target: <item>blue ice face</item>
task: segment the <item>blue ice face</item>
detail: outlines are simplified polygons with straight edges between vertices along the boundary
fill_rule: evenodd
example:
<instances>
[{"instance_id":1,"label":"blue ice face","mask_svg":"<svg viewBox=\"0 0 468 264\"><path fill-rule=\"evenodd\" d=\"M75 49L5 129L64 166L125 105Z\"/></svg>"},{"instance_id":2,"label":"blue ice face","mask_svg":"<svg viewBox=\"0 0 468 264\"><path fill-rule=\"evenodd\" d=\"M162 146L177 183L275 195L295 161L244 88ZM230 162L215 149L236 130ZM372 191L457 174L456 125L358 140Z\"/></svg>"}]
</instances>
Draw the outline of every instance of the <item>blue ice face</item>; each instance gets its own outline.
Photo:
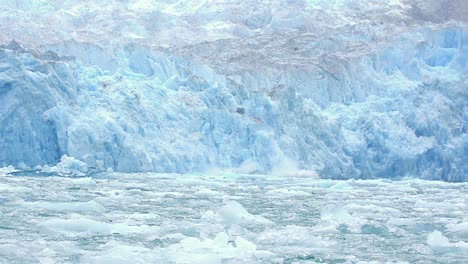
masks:
<instances>
[{"instance_id":1,"label":"blue ice face","mask_svg":"<svg viewBox=\"0 0 468 264\"><path fill-rule=\"evenodd\" d=\"M221 168L244 172L292 174L302 171L313 171L326 178L395 178L407 176L454 181L466 181L468 139L466 131L466 116L467 32L456 27L445 30L415 32L423 38L418 41L404 35L393 44L366 55L353 58L325 59L317 70L289 68L283 71L239 71L235 77L199 62L190 61L165 52L156 52L148 48L127 46L112 59L105 57L90 57L87 62L59 58L51 53L37 55L12 47L4 47L0 52L0 165L24 163L29 166L49 164L54 166L64 154L85 162L90 168L104 169L108 167L125 172L147 171L186 173ZM77 45L69 48L81 54L83 49L99 54L100 49Z\"/></svg>"}]
</instances>

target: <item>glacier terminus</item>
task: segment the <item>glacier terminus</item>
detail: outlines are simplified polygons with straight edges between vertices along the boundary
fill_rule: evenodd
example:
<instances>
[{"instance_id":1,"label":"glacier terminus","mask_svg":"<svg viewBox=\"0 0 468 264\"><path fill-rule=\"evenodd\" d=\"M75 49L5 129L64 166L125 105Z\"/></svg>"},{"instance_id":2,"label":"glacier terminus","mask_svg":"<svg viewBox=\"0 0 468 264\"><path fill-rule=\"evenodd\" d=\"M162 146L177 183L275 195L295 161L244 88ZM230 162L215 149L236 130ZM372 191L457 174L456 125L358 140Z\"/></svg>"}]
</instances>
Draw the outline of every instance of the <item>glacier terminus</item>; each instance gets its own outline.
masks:
<instances>
[{"instance_id":1,"label":"glacier terminus","mask_svg":"<svg viewBox=\"0 0 468 264\"><path fill-rule=\"evenodd\" d=\"M466 124L468 59L466 13L449 11L459 4L467 10L463 1L446 1L447 14L437 14L437 6L415 1L391 1L388 5L376 1L201 1L197 4L190 1L114 1L110 4L93 1L0 1L2 20L0 31L4 43L1 47L0 100L0 165L18 167L55 166L65 154L100 170L109 168L122 172L202 172L216 169L278 174L284 171L314 174L333 179L412 177L453 181L467 181L467 142Z\"/></svg>"}]
</instances>

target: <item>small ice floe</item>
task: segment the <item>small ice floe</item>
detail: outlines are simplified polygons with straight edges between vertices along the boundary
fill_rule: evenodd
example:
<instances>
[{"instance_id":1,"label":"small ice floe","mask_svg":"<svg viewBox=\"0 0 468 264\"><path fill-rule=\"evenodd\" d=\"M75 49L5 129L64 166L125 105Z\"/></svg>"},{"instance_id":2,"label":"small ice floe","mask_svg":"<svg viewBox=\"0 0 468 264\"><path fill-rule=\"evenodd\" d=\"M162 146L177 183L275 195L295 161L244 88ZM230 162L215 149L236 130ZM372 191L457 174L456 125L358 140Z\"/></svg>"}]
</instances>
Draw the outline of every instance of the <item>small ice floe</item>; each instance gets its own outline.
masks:
<instances>
[{"instance_id":1,"label":"small ice floe","mask_svg":"<svg viewBox=\"0 0 468 264\"><path fill-rule=\"evenodd\" d=\"M220 192L214 191L210 189L202 187L200 187L194 194L195 196L200 197L220 197L222 194Z\"/></svg>"},{"instance_id":2,"label":"small ice floe","mask_svg":"<svg viewBox=\"0 0 468 264\"><path fill-rule=\"evenodd\" d=\"M12 186L8 184L6 184L0 183L0 192L12 192L10 193L18 192L26 192L31 191L31 189L27 187L16 186Z\"/></svg>"},{"instance_id":3,"label":"small ice floe","mask_svg":"<svg viewBox=\"0 0 468 264\"><path fill-rule=\"evenodd\" d=\"M174 234L169 234L162 237L163 240L174 240L179 242L184 239L188 237L180 233L172 233Z\"/></svg>"},{"instance_id":4,"label":"small ice floe","mask_svg":"<svg viewBox=\"0 0 468 264\"><path fill-rule=\"evenodd\" d=\"M355 233L361 233L361 226L366 222L362 219L358 218L355 214L351 215L347 210L341 207L337 206L330 205L325 207L321 209L320 214L321 221L314 228L314 232L319 233L336 233L340 232L339 228L344 228L350 232Z\"/></svg>"},{"instance_id":5,"label":"small ice floe","mask_svg":"<svg viewBox=\"0 0 468 264\"><path fill-rule=\"evenodd\" d=\"M38 226L43 227L49 230L54 231L61 233L81 233L104 234L108 234L112 233L112 226L111 224L82 217L78 218L66 219L50 219L45 221L38 224Z\"/></svg>"},{"instance_id":6,"label":"small ice floe","mask_svg":"<svg viewBox=\"0 0 468 264\"><path fill-rule=\"evenodd\" d=\"M334 185L329 188L331 190L350 190L354 188L351 185L344 181L341 182L338 182L338 183Z\"/></svg>"},{"instance_id":7,"label":"small ice floe","mask_svg":"<svg viewBox=\"0 0 468 264\"><path fill-rule=\"evenodd\" d=\"M193 237L189 237L184 239L180 241L180 245L184 250L189 251L200 249L219 249L223 248L228 249L232 252L232 251L236 252L241 251L248 252L252 252L256 250L256 245L251 242L246 240L239 236L236 237L234 243L230 244L230 237L227 233L221 232L216 235L213 239L201 239ZM234 257L237 255L233 255L229 257Z\"/></svg>"},{"instance_id":8,"label":"small ice floe","mask_svg":"<svg viewBox=\"0 0 468 264\"><path fill-rule=\"evenodd\" d=\"M118 244L114 246L115 242L110 242L103 246L108 248L107 249L97 253L94 251L81 251L80 263L99 264L131 263L134 264L159 263L167 263L168 257L162 252L158 250L153 250L143 247L132 245Z\"/></svg>"},{"instance_id":9,"label":"small ice floe","mask_svg":"<svg viewBox=\"0 0 468 264\"><path fill-rule=\"evenodd\" d=\"M292 190L284 188L280 188L276 189L270 190L266 192L266 195L271 196L310 196L313 195L309 193L304 191L298 190Z\"/></svg>"},{"instance_id":10,"label":"small ice floe","mask_svg":"<svg viewBox=\"0 0 468 264\"><path fill-rule=\"evenodd\" d=\"M56 165L56 169L58 174L62 176L76 176L81 177L86 175L88 171L88 165L85 163L79 160L72 157L68 157L67 155L63 155L60 162Z\"/></svg>"},{"instance_id":11,"label":"small ice floe","mask_svg":"<svg viewBox=\"0 0 468 264\"><path fill-rule=\"evenodd\" d=\"M264 230L263 232L259 234L257 238L257 242L263 245L271 245L276 248L281 247L288 247L307 248L307 250L314 249L314 251L323 251L336 244L336 242L330 240L323 237L315 232L311 227L292 225L287 225L289 226L269 229Z\"/></svg>"},{"instance_id":12,"label":"small ice floe","mask_svg":"<svg viewBox=\"0 0 468 264\"><path fill-rule=\"evenodd\" d=\"M329 221L339 223L349 223L353 221L353 216L347 212L344 208L332 206L329 206L322 208L321 212L320 210L321 219L325 221Z\"/></svg>"},{"instance_id":13,"label":"small ice floe","mask_svg":"<svg viewBox=\"0 0 468 264\"><path fill-rule=\"evenodd\" d=\"M422 200L419 200L414 203L414 207L416 208L427 209L425 208L430 209L439 208L443 206L443 202L426 201Z\"/></svg>"},{"instance_id":14,"label":"small ice floe","mask_svg":"<svg viewBox=\"0 0 468 264\"><path fill-rule=\"evenodd\" d=\"M44 201L38 202L31 202L25 203L25 206L30 206L30 207L53 211L58 211L81 212L86 212L101 213L106 211L106 208L102 205L92 200L87 202L48 202Z\"/></svg>"},{"instance_id":15,"label":"small ice floe","mask_svg":"<svg viewBox=\"0 0 468 264\"><path fill-rule=\"evenodd\" d=\"M44 221L38 224L39 227L43 227L47 230L71 236L82 235L109 234L142 234L149 235L156 232L158 229L147 225L128 225L125 223L111 223L95 220L77 215L68 219L57 218Z\"/></svg>"},{"instance_id":16,"label":"small ice floe","mask_svg":"<svg viewBox=\"0 0 468 264\"><path fill-rule=\"evenodd\" d=\"M6 175L10 173L20 171L16 169L12 165L8 165L10 166L0 168L0 176Z\"/></svg>"},{"instance_id":17,"label":"small ice floe","mask_svg":"<svg viewBox=\"0 0 468 264\"><path fill-rule=\"evenodd\" d=\"M390 264L409 264L409 262L403 261L390 260L386 262L378 261L367 261L359 260L356 262L352 262L348 261L344 263L347 264L379 264L383 264L381 263Z\"/></svg>"},{"instance_id":18,"label":"small ice floe","mask_svg":"<svg viewBox=\"0 0 468 264\"><path fill-rule=\"evenodd\" d=\"M15 167L18 168L20 170L25 171L30 170L32 169L23 162L19 162L17 166Z\"/></svg>"},{"instance_id":19,"label":"small ice floe","mask_svg":"<svg viewBox=\"0 0 468 264\"><path fill-rule=\"evenodd\" d=\"M461 223L448 225L448 231L455 233L459 236L468 237L468 222L463 222Z\"/></svg>"},{"instance_id":20,"label":"small ice floe","mask_svg":"<svg viewBox=\"0 0 468 264\"><path fill-rule=\"evenodd\" d=\"M223 232L219 232L213 239L201 239L194 237L189 237L184 239L177 244L169 246L165 251L175 263L224 263L224 261L233 260L242 260L248 262L257 261L261 259L267 259L273 256L272 252L266 251L258 250L255 244L239 236L235 238L235 240L230 243L230 239L229 235Z\"/></svg>"},{"instance_id":21,"label":"small ice floe","mask_svg":"<svg viewBox=\"0 0 468 264\"><path fill-rule=\"evenodd\" d=\"M57 170L55 166L53 167L47 166L49 165L44 165L43 167L42 165L40 172L45 173L53 173L57 171L55 170Z\"/></svg>"},{"instance_id":22,"label":"small ice floe","mask_svg":"<svg viewBox=\"0 0 468 264\"><path fill-rule=\"evenodd\" d=\"M85 187L92 187L97 185L96 181L93 178L87 177L83 178L76 178L71 180L71 183L76 186Z\"/></svg>"},{"instance_id":23,"label":"small ice floe","mask_svg":"<svg viewBox=\"0 0 468 264\"><path fill-rule=\"evenodd\" d=\"M185 196L185 194L181 192L168 191L166 192L155 192L146 194L149 196L156 197L165 197L180 198Z\"/></svg>"},{"instance_id":24,"label":"small ice floe","mask_svg":"<svg viewBox=\"0 0 468 264\"><path fill-rule=\"evenodd\" d=\"M358 204L352 203L354 204L349 204L344 207L347 210L351 212L355 212L371 214L379 213L384 214L390 214L394 215L400 213L400 211L396 209L388 207L384 207L372 204Z\"/></svg>"},{"instance_id":25,"label":"small ice floe","mask_svg":"<svg viewBox=\"0 0 468 264\"><path fill-rule=\"evenodd\" d=\"M220 222L226 224L246 224L250 223L259 224L271 224L271 221L261 216L250 214L239 202L235 201L230 201L214 212L214 211L210 210L206 212L202 215L202 218L208 220L216 222Z\"/></svg>"},{"instance_id":26,"label":"small ice floe","mask_svg":"<svg viewBox=\"0 0 468 264\"><path fill-rule=\"evenodd\" d=\"M403 218L391 217L388 221L387 223L391 225L398 226L415 226L417 223L416 219L410 218Z\"/></svg>"},{"instance_id":27,"label":"small ice floe","mask_svg":"<svg viewBox=\"0 0 468 264\"><path fill-rule=\"evenodd\" d=\"M442 251L459 250L468 251L468 243L462 241L456 242L450 242L448 238L439 231L437 230L434 231L428 235L426 243L434 250L438 251Z\"/></svg>"}]
</instances>

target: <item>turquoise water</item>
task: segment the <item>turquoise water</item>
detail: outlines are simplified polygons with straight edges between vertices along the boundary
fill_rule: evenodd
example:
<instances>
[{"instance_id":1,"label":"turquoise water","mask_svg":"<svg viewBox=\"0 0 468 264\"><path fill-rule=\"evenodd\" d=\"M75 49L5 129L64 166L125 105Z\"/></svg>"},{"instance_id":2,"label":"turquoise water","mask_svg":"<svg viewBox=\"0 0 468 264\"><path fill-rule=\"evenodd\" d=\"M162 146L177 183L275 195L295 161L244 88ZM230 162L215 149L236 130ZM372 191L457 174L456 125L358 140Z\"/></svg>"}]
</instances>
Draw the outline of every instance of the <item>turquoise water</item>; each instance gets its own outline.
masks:
<instances>
[{"instance_id":1,"label":"turquoise water","mask_svg":"<svg viewBox=\"0 0 468 264\"><path fill-rule=\"evenodd\" d=\"M380 263L464 263L468 249L468 184L424 181L420 180L391 181L385 180L361 180L337 181L302 178L238 175L113 174L90 178L74 178L0 175L0 263L357 263L361 261Z\"/></svg>"}]
</instances>

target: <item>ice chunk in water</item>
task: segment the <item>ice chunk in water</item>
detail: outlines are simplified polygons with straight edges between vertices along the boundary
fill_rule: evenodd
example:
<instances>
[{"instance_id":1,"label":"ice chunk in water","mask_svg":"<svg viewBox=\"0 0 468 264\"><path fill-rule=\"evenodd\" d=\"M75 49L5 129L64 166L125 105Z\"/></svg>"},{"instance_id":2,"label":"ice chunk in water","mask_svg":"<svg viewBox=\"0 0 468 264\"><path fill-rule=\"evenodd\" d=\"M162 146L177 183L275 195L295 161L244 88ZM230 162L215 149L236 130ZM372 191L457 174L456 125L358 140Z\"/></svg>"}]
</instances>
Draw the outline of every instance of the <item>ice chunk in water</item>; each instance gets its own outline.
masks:
<instances>
[{"instance_id":1,"label":"ice chunk in water","mask_svg":"<svg viewBox=\"0 0 468 264\"><path fill-rule=\"evenodd\" d=\"M320 213L321 217L322 220L329 221L338 222L336 223L345 224L350 222L354 219L353 218L346 210L340 207L330 206L323 208Z\"/></svg>"},{"instance_id":2,"label":"ice chunk in water","mask_svg":"<svg viewBox=\"0 0 468 264\"><path fill-rule=\"evenodd\" d=\"M67 157L69 156L66 155L62 156L61 161L56 165L57 171L58 173L62 175L73 176L83 176L87 174L88 168L87 164L79 160L72 157Z\"/></svg>"},{"instance_id":3,"label":"ice chunk in water","mask_svg":"<svg viewBox=\"0 0 468 264\"><path fill-rule=\"evenodd\" d=\"M219 232L213 239L202 239L191 237L184 239L178 244L170 246L168 249L176 263L224 263L223 260L231 259L244 260L248 260L257 257L264 257L269 255L269 252L261 251L257 251L257 248L255 244L241 237L237 237L233 243L229 243L229 235L223 232Z\"/></svg>"},{"instance_id":4,"label":"ice chunk in water","mask_svg":"<svg viewBox=\"0 0 468 264\"><path fill-rule=\"evenodd\" d=\"M462 241L451 243L447 237L442 234L442 232L441 232L437 230L434 231L428 235L427 240L427 244L436 250L438 249L442 249L455 248L464 249L468 250L468 243Z\"/></svg>"},{"instance_id":5,"label":"ice chunk in water","mask_svg":"<svg viewBox=\"0 0 468 264\"><path fill-rule=\"evenodd\" d=\"M85 218L78 218L74 219L54 219L46 220L38 225L53 231L64 233L89 233L108 234L112 232L112 226L107 223Z\"/></svg>"},{"instance_id":6,"label":"ice chunk in water","mask_svg":"<svg viewBox=\"0 0 468 264\"><path fill-rule=\"evenodd\" d=\"M137 264L154 263L164 263L167 258L163 253L157 250L152 251L152 250L142 247L127 245L116 245L104 252L100 255L94 256L89 253L84 255L80 260L83 263L107 264L124 263L133 263Z\"/></svg>"},{"instance_id":7,"label":"ice chunk in water","mask_svg":"<svg viewBox=\"0 0 468 264\"><path fill-rule=\"evenodd\" d=\"M448 226L448 230L451 232L455 233L462 236L468 237L468 222L464 222L457 224Z\"/></svg>"},{"instance_id":8,"label":"ice chunk in water","mask_svg":"<svg viewBox=\"0 0 468 264\"><path fill-rule=\"evenodd\" d=\"M361 232L361 225L364 224L363 220L359 218L356 214L351 215L347 210L341 207L337 206L330 205L325 207L321 209L320 214L321 221L314 229L318 232L324 233L331 232L336 232L342 228L343 228L354 233L358 233Z\"/></svg>"},{"instance_id":9,"label":"ice chunk in water","mask_svg":"<svg viewBox=\"0 0 468 264\"><path fill-rule=\"evenodd\" d=\"M25 205L46 210L57 211L83 212L88 212L101 213L105 211L105 207L98 203L94 201L90 201L86 202L34 202L28 203Z\"/></svg>"},{"instance_id":10,"label":"ice chunk in water","mask_svg":"<svg viewBox=\"0 0 468 264\"><path fill-rule=\"evenodd\" d=\"M307 192L299 190L292 190L284 188L277 188L279 189L274 189L266 192L266 195L271 196L311 196L311 194Z\"/></svg>"},{"instance_id":11,"label":"ice chunk in water","mask_svg":"<svg viewBox=\"0 0 468 264\"><path fill-rule=\"evenodd\" d=\"M230 201L220 208L215 212L210 210L206 212L203 216L203 218L216 221L217 222L221 222L227 224L239 224L248 223L267 224L271 224L271 221L261 216L254 215L249 213L239 202L235 201Z\"/></svg>"},{"instance_id":12,"label":"ice chunk in water","mask_svg":"<svg viewBox=\"0 0 468 264\"><path fill-rule=\"evenodd\" d=\"M14 167L10 165L10 166L5 167L1 168L0 169L0 175L4 175L17 171Z\"/></svg>"}]
</instances>

